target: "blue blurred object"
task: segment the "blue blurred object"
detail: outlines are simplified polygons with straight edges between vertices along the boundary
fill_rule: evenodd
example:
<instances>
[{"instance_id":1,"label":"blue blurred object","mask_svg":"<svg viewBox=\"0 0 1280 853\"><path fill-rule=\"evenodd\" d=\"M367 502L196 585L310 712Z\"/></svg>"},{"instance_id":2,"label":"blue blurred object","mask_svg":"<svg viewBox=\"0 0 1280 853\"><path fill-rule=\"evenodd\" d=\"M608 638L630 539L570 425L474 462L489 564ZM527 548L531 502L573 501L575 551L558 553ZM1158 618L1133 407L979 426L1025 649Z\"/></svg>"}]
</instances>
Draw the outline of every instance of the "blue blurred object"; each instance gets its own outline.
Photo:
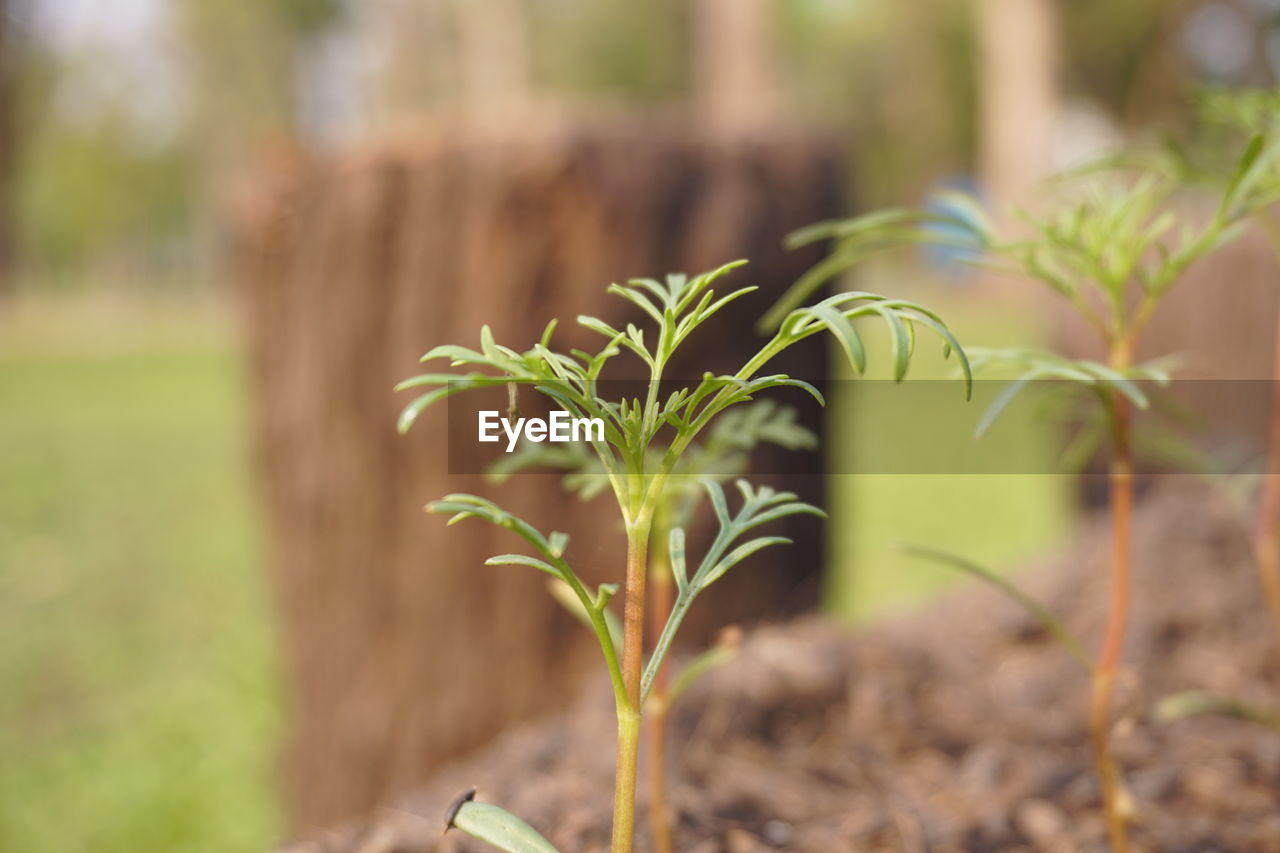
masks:
<instances>
[{"instance_id":1,"label":"blue blurred object","mask_svg":"<svg viewBox=\"0 0 1280 853\"><path fill-rule=\"evenodd\" d=\"M924 230L937 238L924 244L921 251L927 263L954 284L964 284L972 280L975 271L973 263L981 257L982 249L974 235L980 230L980 223L974 222L971 213L948 198L948 194L957 193L972 196L981 206L986 203L976 181L970 176L956 176L940 182L927 194L924 208L927 213L959 221L954 223L938 221L924 224ZM960 223L971 223L970 227Z\"/></svg>"}]
</instances>

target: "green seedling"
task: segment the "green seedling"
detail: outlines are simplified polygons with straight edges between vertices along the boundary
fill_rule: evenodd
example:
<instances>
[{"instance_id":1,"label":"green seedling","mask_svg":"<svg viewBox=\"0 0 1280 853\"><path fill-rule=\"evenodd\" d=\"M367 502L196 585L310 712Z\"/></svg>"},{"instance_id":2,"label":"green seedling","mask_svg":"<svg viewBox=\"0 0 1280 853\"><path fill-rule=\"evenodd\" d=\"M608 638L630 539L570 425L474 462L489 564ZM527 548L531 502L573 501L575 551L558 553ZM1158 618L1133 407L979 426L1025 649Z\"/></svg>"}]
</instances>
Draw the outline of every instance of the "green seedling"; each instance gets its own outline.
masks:
<instances>
[{"instance_id":1,"label":"green seedling","mask_svg":"<svg viewBox=\"0 0 1280 853\"><path fill-rule=\"evenodd\" d=\"M1203 224L1190 224L1174 212L1174 196L1182 186L1163 169L1134 167L1123 173L1090 170L1054 180L1040 213L1020 212L1023 236L1004 236L975 199L955 194L945 195L943 212L895 210L842 221L823 223L792 236L794 245L830 238L837 244L829 259L798 284L791 300L870 255L903 246L940 243L960 246L976 253L975 263L999 273L1035 281L1060 295L1096 330L1107 351L1106 363L1074 359L1043 350L970 350L974 369L1000 368L1016 377L982 418L978 432L984 431L1018 394L1032 386L1081 390L1101 408L1110 440L1109 496L1112 531L1108 613L1101 645L1089 668L1093 677L1089 724L1112 848L1128 851L1128 827L1134 810L1111 751L1113 689L1128 624L1131 577L1130 533L1133 496L1133 413L1150 405L1143 381L1166 382L1169 376L1162 363L1134 364L1136 345L1159 304L1192 263L1218 249L1240 233L1238 197L1255 169L1256 151L1251 150L1239 165L1221 204ZM1044 608L1031 609L1043 622ZM1055 635L1061 626L1045 624Z\"/></svg>"},{"instance_id":2,"label":"green seedling","mask_svg":"<svg viewBox=\"0 0 1280 853\"><path fill-rule=\"evenodd\" d=\"M1236 164L1224 169L1215 156L1195 156L1200 153L1169 146L1161 161L1170 172L1184 180L1220 187L1231 216L1250 220L1264 236L1276 261L1280 264L1280 223L1275 208L1280 199L1280 91L1261 90L1241 92L1207 92L1201 100L1201 117L1212 132L1211 149L1214 153L1227 145L1237 148L1244 143L1244 154ZM1259 579L1275 630L1280 634L1280 334L1278 330L1273 355L1270 424L1265 453L1265 465L1258 496L1252 543ZM1194 691L1167 697L1157 709L1158 718L1168 721L1188 716L1211 714L1247 720L1273 728L1280 727L1276 713L1237 700Z\"/></svg>"},{"instance_id":3,"label":"green seedling","mask_svg":"<svg viewBox=\"0 0 1280 853\"><path fill-rule=\"evenodd\" d=\"M1112 534L1108 612L1102 641L1093 666L1089 724L1112 848L1119 853L1128 850L1128 828L1134 810L1111 750L1113 689L1128 627L1132 569L1130 536L1133 495L1133 410L1147 409L1149 402L1140 381L1166 382L1168 377L1161 364L1135 365L1134 356L1140 337L1161 301L1192 263L1216 250L1240 232L1226 204L1222 206L1202 226L1180 223L1170 204L1179 184L1158 173L1143 171L1126 183L1081 176L1059 187L1068 197L1054 202L1046 215L1023 217L1032 232L1028 238L1008 240L987 232L983 240L995 268L1040 282L1061 295L1096 329L1108 352L1106 364L1067 359L1055 353L1020 350L982 353L983 363L1014 368L1019 374L982 422L988 425L1004 406L1034 380L1054 380L1088 390L1104 411L1110 434L1109 494Z\"/></svg>"},{"instance_id":4,"label":"green seedling","mask_svg":"<svg viewBox=\"0 0 1280 853\"><path fill-rule=\"evenodd\" d=\"M821 392L803 380L765 371L775 357L801 341L824 332L833 334L859 372L865 364L864 348L854 323L865 318L880 318L892 331L895 363L907 364L919 328L940 337L946 353L955 353L970 387L968 361L939 316L914 303L862 292L842 293L787 314L774 334L732 375L705 374L698 383L666 393L663 382L668 365L681 344L723 307L755 290L743 287L717 299L710 286L742 262L690 278L674 274L662 282L642 278L608 290L634 304L653 322L651 336L634 324L619 330L593 317L578 317L579 323L605 339L599 351L562 353L551 349L554 320L534 346L523 353L498 344L487 327L482 330L479 351L457 346L435 347L422 360L446 359L456 371L424 374L405 381L399 388L430 388L405 408L399 427L405 431L428 406L455 393L498 386L528 385L572 417L599 420L604 429L589 443L621 514L626 536L626 565L619 570L623 603L620 645L611 634L605 612L620 587L608 583L590 592L568 562L568 536L557 531L546 535L487 499L465 494L450 495L427 508L450 516L450 524L474 517L516 533L537 555L509 554L489 559L490 565L523 565L542 571L567 585L585 613L600 646L613 689L617 723L616 764L611 851L629 853L633 844L638 755L642 716L673 639L691 603L724 574L760 549L787 542L778 536L751 536L757 527L792 514L822 512L788 494L737 481L740 502L734 510L720 484L708 479L703 485L720 529L708 548L696 561L686 553L684 529L672 526L664 543L676 596L647 660L644 654L649 556L655 517L682 462L717 419L767 390L798 388L822 400ZM644 398L611 400L601 396L601 373L610 361L624 354L640 360L649 373ZM481 838L481 817L471 801L458 808L454 824ZM534 850L539 840L512 823L525 840L498 845L509 851Z\"/></svg>"},{"instance_id":5,"label":"green seedling","mask_svg":"<svg viewBox=\"0 0 1280 853\"><path fill-rule=\"evenodd\" d=\"M1249 138L1241 166L1226 175L1210 175L1226 185L1225 197L1239 215L1249 216L1266 238L1275 259L1280 263L1280 220L1276 217L1275 203L1280 200L1280 93L1268 91L1237 94L1219 94L1207 96L1203 108L1206 119ZM1280 335L1278 331L1272 371L1272 410L1266 457L1266 467L1259 496L1254 536L1254 551L1262 588L1276 628L1280 633Z\"/></svg>"},{"instance_id":6,"label":"green seedling","mask_svg":"<svg viewBox=\"0 0 1280 853\"><path fill-rule=\"evenodd\" d=\"M703 491L701 484L708 480L721 483L745 474L752 451L763 443L794 450L815 450L818 436L797 422L794 410L765 399L725 412L708 428L706 440L692 444L683 455L656 507L651 535L656 542L667 542L673 529L687 530L693 524ZM695 656L672 678L667 660L659 666L643 710L646 717L650 831L656 853L672 853L674 846L666 788L667 718L682 694L704 673L729 660L736 650L737 631L725 630L715 646ZM515 472L538 468L563 470L565 487L587 501L608 488L600 462L589 446L578 442L560 446L527 442L513 455L501 460L490 468L490 478L500 483ZM651 552L648 586L651 635L659 637L676 602L676 586L667 553L659 548ZM549 582L553 596L577 618L589 627L589 615L566 584L555 579ZM621 624L612 610L605 613L616 646L621 640Z\"/></svg>"}]
</instances>

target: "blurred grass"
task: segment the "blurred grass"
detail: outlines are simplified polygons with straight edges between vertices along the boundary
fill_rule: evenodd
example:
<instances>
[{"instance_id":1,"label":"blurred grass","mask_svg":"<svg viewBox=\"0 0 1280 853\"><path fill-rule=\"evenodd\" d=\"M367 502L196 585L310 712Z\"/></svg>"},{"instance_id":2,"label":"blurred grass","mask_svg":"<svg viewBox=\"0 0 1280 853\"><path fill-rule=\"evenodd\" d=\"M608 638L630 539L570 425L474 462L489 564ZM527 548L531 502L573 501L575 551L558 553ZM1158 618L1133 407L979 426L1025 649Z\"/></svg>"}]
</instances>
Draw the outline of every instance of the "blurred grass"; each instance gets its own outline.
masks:
<instances>
[{"instance_id":1,"label":"blurred grass","mask_svg":"<svg viewBox=\"0 0 1280 853\"><path fill-rule=\"evenodd\" d=\"M271 843L278 826L272 779L279 700L259 541L249 496L242 381L223 309L213 303L67 296L7 304L0 320L0 674L0 850L251 851Z\"/></svg>"},{"instance_id":2,"label":"blurred grass","mask_svg":"<svg viewBox=\"0 0 1280 853\"><path fill-rule=\"evenodd\" d=\"M832 475L829 486L833 517L830 562L825 598L827 609L837 617L859 621L920 602L954 582L974 582L945 567L902 553L902 544L929 545L1003 572L1054 544L1064 535L1072 517L1069 477L1047 474L844 474ZM836 472L875 468L873 460L902 455L903 447L941 435L970 435L989 395L998 389L991 382L966 405L958 388L955 405L937 405L940 394L917 395L931 405L912 422L882 420L868 403L895 392L890 388L859 396L857 382L844 383L830 410L829 436L839 436L832 450ZM926 286L904 294L902 284L877 279L857 283L860 288L914 298L940 313L964 346L1041 345L1045 337L1030 306L1014 300L984 298L967 286ZM1003 423L980 441L1013 459L1049 460L1056 451L1052 434L1029 420L1027 408L1008 410ZM954 361L944 361L936 342L921 337L908 379L942 379L956 375ZM868 379L888 379L888 335L867 323ZM901 270L879 270L880 276L901 274Z\"/></svg>"}]
</instances>

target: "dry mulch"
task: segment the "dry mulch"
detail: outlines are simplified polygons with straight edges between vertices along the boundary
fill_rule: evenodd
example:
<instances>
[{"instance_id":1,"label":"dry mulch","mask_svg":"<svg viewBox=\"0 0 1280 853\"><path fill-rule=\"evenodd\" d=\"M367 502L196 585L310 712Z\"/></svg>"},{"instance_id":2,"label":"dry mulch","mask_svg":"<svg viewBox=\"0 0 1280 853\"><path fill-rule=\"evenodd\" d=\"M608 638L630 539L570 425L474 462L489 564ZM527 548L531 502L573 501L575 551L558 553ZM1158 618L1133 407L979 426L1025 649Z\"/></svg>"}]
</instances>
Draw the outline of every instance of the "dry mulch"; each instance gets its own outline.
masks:
<instances>
[{"instance_id":1,"label":"dry mulch","mask_svg":"<svg viewBox=\"0 0 1280 853\"><path fill-rule=\"evenodd\" d=\"M710 676L685 699L676 719L670 763L681 853L791 851L1083 851L1107 849L1085 725L1088 684L1084 670L1017 607L987 588L969 586L921 611L852 633L816 619L752 632L736 659ZM1134 849L1164 853L1280 851L1280 734L1246 721L1205 717L1158 723L1152 709L1162 696L1184 689L1209 689L1280 708L1280 643L1260 598L1241 509L1204 488L1171 482L1145 501L1135 517L1135 607L1126 658L1129 668L1118 690L1116 751L1139 812ZM613 758L611 697L602 683L570 714L513 731L473 758L442 771L433 783L363 824L297 844L289 853L450 853L490 849L453 833L441 838L442 813L459 790L476 785L480 797L521 815L566 853L607 850ZM1085 525L1066 552L1029 570L1021 580L1086 640L1099 636L1107 559L1106 526L1100 521ZM642 815L638 849L647 850Z\"/></svg>"}]
</instances>

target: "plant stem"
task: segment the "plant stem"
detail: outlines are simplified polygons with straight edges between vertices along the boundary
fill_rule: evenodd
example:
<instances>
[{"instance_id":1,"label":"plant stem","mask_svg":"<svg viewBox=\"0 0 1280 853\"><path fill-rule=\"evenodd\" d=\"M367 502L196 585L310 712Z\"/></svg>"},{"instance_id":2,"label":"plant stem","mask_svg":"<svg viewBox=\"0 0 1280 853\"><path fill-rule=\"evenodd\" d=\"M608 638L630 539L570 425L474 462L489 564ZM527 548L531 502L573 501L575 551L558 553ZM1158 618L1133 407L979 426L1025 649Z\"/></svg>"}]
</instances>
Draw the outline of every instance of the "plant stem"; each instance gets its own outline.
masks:
<instances>
[{"instance_id":1,"label":"plant stem","mask_svg":"<svg viewBox=\"0 0 1280 853\"><path fill-rule=\"evenodd\" d=\"M1130 536L1133 489L1130 404L1122 394L1112 391L1113 435L1114 445L1109 477L1110 507L1112 519L1112 555L1110 571L1110 597L1104 637L1093 679L1090 715L1090 729L1109 835L1114 853L1128 853L1129 806L1111 748L1111 706L1115 677L1123 646L1128 617L1131 576L1131 549ZM1130 364L1131 346L1127 337L1121 337L1111 346L1111 366L1118 370L1126 369Z\"/></svg>"},{"instance_id":2,"label":"plant stem","mask_svg":"<svg viewBox=\"0 0 1280 853\"><path fill-rule=\"evenodd\" d=\"M638 753L642 715L631 707L618 707L617 758L611 852L616 853L631 853L634 833L635 803Z\"/></svg>"},{"instance_id":3,"label":"plant stem","mask_svg":"<svg viewBox=\"0 0 1280 853\"><path fill-rule=\"evenodd\" d=\"M1260 494L1254 540L1255 557L1263 591L1277 631L1280 631L1280 320L1278 318L1272 383L1272 394L1266 466Z\"/></svg>"},{"instance_id":4,"label":"plant stem","mask_svg":"<svg viewBox=\"0 0 1280 853\"><path fill-rule=\"evenodd\" d=\"M655 853L674 853L666 791L666 763L668 695L668 663L664 658L659 665L646 705L647 732L648 778L650 795L649 814L650 829ZM660 511L655 519L653 534L659 545L650 564L650 579L652 598L650 610L653 617L652 636L659 637L674 605L674 582L663 545L669 533L669 525L666 512Z\"/></svg>"},{"instance_id":5,"label":"plant stem","mask_svg":"<svg viewBox=\"0 0 1280 853\"><path fill-rule=\"evenodd\" d=\"M647 574L647 555L651 524L651 512L642 510L628 526L628 542L624 613L622 674L627 704L617 703L618 729L612 840L611 853L630 853L633 845L637 772L641 711L641 690L645 605L645 589Z\"/></svg>"},{"instance_id":6,"label":"plant stem","mask_svg":"<svg viewBox=\"0 0 1280 853\"><path fill-rule=\"evenodd\" d=\"M665 776L667 701L665 670L664 664L664 673L660 676L659 691L652 695L646 713L648 724L648 748L650 804L649 817L654 849L657 853L670 853L674 850L671 829L670 814L667 804Z\"/></svg>"},{"instance_id":7,"label":"plant stem","mask_svg":"<svg viewBox=\"0 0 1280 853\"><path fill-rule=\"evenodd\" d=\"M1276 629L1280 632L1280 316L1277 316L1272 375L1272 397L1265 471L1260 494L1254 540L1254 550L1261 584ZM1268 239L1274 256L1280 261L1280 229L1269 210L1261 210L1256 217Z\"/></svg>"}]
</instances>

